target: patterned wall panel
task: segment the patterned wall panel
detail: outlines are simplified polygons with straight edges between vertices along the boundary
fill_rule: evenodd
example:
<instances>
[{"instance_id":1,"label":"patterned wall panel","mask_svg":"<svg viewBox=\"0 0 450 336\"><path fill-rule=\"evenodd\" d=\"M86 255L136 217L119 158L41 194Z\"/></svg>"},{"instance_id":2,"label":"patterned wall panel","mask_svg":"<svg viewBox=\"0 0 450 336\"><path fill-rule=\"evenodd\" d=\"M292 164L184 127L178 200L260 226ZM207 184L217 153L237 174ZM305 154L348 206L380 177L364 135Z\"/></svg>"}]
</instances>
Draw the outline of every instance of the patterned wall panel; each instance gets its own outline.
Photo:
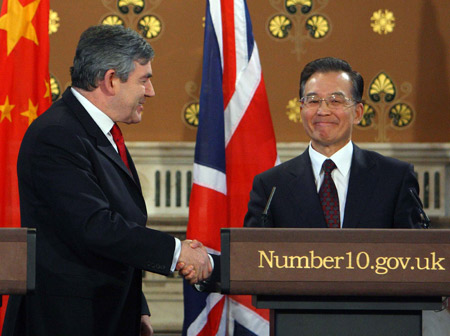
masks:
<instances>
[{"instance_id":1,"label":"patterned wall panel","mask_svg":"<svg viewBox=\"0 0 450 336\"><path fill-rule=\"evenodd\" d=\"M267 29L267 33L279 42L290 41L293 45L292 51L297 55L297 59L300 60L302 55L306 54L308 44L325 38L331 31L331 22L321 10L327 6L328 0L317 1L311 0L286 0L282 1L276 0L269 0L270 5L277 11L272 16L268 18ZM288 46L282 46L285 48Z\"/></svg>"},{"instance_id":2,"label":"patterned wall panel","mask_svg":"<svg viewBox=\"0 0 450 336\"><path fill-rule=\"evenodd\" d=\"M401 1L305 0L248 0L255 37L257 41L277 139L280 142L308 141L302 129L299 112L298 85L300 71L307 62L319 57L334 56L346 59L365 77L364 101L365 105L364 119L356 128L354 135L355 141L374 142L449 142L450 115L448 108L450 101L450 47L448 43L450 24L445 15L450 12L450 2L442 0L434 1L409 0L407 7ZM198 118L203 40L204 0L80 0L76 1L52 0L49 27L51 50L50 64L52 97L55 101L70 84L69 70L79 35L89 26L95 24L121 24L136 30L148 39L156 53L153 65L156 96L146 102L142 124L124 127L125 136L131 141L195 141Z\"/></svg>"},{"instance_id":3,"label":"patterned wall panel","mask_svg":"<svg viewBox=\"0 0 450 336\"><path fill-rule=\"evenodd\" d=\"M401 84L400 89L401 92L397 92L397 87L391 78L385 72L381 72L373 79L368 88L368 93L369 99L364 102L364 112L363 119L358 126L363 130L376 129L375 141L380 142L390 142L388 132L395 132L404 131L413 124L415 115L414 109L408 101L408 97L413 90L412 85L406 82Z\"/></svg>"}]
</instances>

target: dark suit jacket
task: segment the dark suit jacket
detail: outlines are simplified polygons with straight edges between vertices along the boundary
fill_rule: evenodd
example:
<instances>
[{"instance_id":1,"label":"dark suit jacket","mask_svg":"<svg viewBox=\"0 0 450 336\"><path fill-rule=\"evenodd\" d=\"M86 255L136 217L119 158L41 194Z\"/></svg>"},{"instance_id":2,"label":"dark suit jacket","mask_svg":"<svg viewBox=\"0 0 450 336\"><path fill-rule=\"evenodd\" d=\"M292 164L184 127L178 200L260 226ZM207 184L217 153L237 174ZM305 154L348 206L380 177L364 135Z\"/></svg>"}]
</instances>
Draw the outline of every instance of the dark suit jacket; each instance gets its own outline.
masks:
<instances>
[{"instance_id":1,"label":"dark suit jacket","mask_svg":"<svg viewBox=\"0 0 450 336\"><path fill-rule=\"evenodd\" d=\"M352 161L344 217L343 228L419 228L420 216L414 201L408 189L413 187L418 193L419 187L412 165L392 158L386 157L372 151L363 150L354 144L354 149ZM272 189L275 185L276 190L268 211L268 226L282 228L327 228L318 194L308 150L299 156L255 176L248 206L248 211L245 217L244 226L249 227L261 227L261 217ZM220 257L213 256L215 267L209 284L205 286L205 290L213 290L218 287L214 284L220 281Z\"/></svg>"},{"instance_id":2,"label":"dark suit jacket","mask_svg":"<svg viewBox=\"0 0 450 336\"><path fill-rule=\"evenodd\" d=\"M128 153L132 174L128 170L118 154L87 112L68 89L60 100L30 125L23 139L18 160L18 173L22 226L37 228L37 247L36 292L24 297L12 297L9 306L3 335L139 335L140 314L146 313L141 287L141 269L166 275L170 272L175 244L173 237L161 232L145 228L147 217L146 208L135 167Z\"/></svg>"},{"instance_id":3,"label":"dark suit jacket","mask_svg":"<svg viewBox=\"0 0 450 336\"><path fill-rule=\"evenodd\" d=\"M386 157L372 151L363 150L355 145L352 160L344 217L343 228L415 228L419 220L414 200L409 192L409 188L413 188L418 192L419 188L412 165L392 158ZM327 228L317 191L308 150L302 154L291 160L257 175L254 180L244 226L255 227L260 226L260 218L273 186L277 187L268 212L270 227Z\"/></svg>"}]
</instances>

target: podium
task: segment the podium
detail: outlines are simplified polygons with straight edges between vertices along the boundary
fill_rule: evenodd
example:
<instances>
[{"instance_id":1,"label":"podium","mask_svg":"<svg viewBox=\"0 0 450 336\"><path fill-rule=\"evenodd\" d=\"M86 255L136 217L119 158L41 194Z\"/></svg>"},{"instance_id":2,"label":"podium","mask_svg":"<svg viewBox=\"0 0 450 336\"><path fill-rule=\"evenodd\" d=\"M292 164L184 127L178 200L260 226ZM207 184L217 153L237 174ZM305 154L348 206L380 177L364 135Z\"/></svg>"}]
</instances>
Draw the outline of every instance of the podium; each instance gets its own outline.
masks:
<instances>
[{"instance_id":1,"label":"podium","mask_svg":"<svg viewBox=\"0 0 450 336\"><path fill-rule=\"evenodd\" d=\"M344 229L339 230L323 229L230 228L221 230L221 289L223 294L251 294L255 308L270 308L270 335L304 335L308 336L325 335L374 335L404 335L413 336L422 334L422 310L441 310L446 296L450 295L450 230Z\"/></svg>"},{"instance_id":2,"label":"podium","mask_svg":"<svg viewBox=\"0 0 450 336\"><path fill-rule=\"evenodd\" d=\"M36 232L34 229L20 228L0 228L0 307L1 305L1 295L18 294L24 294L35 289L35 268Z\"/></svg>"}]
</instances>

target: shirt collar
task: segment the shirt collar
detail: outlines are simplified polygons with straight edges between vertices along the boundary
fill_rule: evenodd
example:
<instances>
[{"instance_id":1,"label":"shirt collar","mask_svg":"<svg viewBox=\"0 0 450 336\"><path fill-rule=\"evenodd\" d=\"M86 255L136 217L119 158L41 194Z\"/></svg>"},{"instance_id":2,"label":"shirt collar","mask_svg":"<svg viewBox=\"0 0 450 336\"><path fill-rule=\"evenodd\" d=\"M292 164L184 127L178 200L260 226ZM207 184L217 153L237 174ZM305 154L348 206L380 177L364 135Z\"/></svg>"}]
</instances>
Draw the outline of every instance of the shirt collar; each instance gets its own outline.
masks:
<instances>
[{"instance_id":1,"label":"shirt collar","mask_svg":"<svg viewBox=\"0 0 450 336\"><path fill-rule=\"evenodd\" d=\"M344 177L347 176L350 170L353 152L353 144L351 140L345 146L335 153L329 158L335 163L338 170ZM309 149L309 155L311 160L312 166L313 171L315 176L320 176L321 171L323 163L329 157L327 157L313 149L310 142Z\"/></svg>"},{"instance_id":2,"label":"shirt collar","mask_svg":"<svg viewBox=\"0 0 450 336\"><path fill-rule=\"evenodd\" d=\"M109 133L112 128L115 122L93 104L85 97L78 91L72 87L71 91L80 103L86 110L105 135Z\"/></svg>"}]
</instances>

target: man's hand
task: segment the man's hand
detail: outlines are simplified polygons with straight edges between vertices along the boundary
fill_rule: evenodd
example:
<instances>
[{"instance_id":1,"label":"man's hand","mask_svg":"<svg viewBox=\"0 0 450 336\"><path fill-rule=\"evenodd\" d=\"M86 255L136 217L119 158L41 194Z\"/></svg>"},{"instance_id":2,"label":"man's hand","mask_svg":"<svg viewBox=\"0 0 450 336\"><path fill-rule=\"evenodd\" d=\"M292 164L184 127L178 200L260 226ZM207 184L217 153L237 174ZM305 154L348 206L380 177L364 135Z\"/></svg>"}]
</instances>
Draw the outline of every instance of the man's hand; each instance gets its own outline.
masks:
<instances>
[{"instance_id":1,"label":"man's hand","mask_svg":"<svg viewBox=\"0 0 450 336\"><path fill-rule=\"evenodd\" d=\"M153 336L153 329L150 320L150 316L148 315L141 315L141 323L140 336Z\"/></svg>"},{"instance_id":2,"label":"man's hand","mask_svg":"<svg viewBox=\"0 0 450 336\"><path fill-rule=\"evenodd\" d=\"M193 284L197 283L210 277L212 270L212 266L209 259L206 249L201 242L194 240L186 240L181 243L181 251L179 259L177 265L176 269L179 270L186 280Z\"/></svg>"}]
</instances>

